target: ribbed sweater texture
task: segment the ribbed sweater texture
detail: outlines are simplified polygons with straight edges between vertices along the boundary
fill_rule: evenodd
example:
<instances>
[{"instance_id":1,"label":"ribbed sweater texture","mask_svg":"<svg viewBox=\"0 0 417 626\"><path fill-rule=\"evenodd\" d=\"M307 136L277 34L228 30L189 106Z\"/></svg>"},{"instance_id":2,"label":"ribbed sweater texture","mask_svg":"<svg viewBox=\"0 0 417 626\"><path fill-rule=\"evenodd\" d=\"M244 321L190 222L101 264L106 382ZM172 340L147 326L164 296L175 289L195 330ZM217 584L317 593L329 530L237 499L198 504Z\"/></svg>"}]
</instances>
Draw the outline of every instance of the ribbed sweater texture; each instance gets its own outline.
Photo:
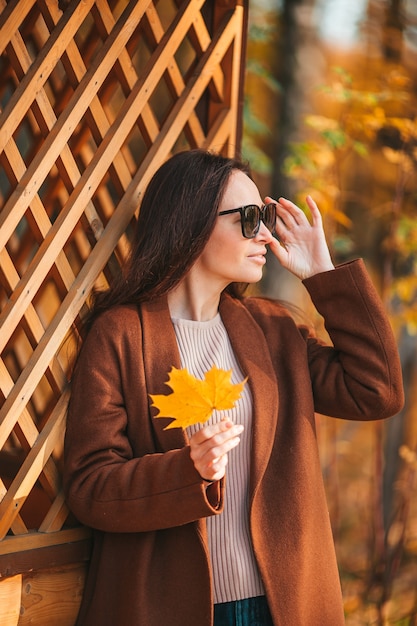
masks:
<instances>
[{"instance_id":1,"label":"ribbed sweater texture","mask_svg":"<svg viewBox=\"0 0 417 626\"><path fill-rule=\"evenodd\" d=\"M208 517L207 522L209 545L212 566L215 604L263 595L264 591L251 544L249 525L249 508L248 495L251 440L252 402L249 386L245 384L243 392L233 409L224 411L214 411L207 424L217 422L226 417L235 423L243 424L244 428L239 445L228 453L228 464L226 470L227 485L224 511L219 515ZM214 365L221 369L232 370L231 383L240 383L244 377L234 353L226 330L219 314L214 318L206 322L178 319L173 319L181 360L181 367L186 368L191 374L200 379L204 378L206 372ZM201 423L187 428L188 437L201 428Z\"/></svg>"}]
</instances>

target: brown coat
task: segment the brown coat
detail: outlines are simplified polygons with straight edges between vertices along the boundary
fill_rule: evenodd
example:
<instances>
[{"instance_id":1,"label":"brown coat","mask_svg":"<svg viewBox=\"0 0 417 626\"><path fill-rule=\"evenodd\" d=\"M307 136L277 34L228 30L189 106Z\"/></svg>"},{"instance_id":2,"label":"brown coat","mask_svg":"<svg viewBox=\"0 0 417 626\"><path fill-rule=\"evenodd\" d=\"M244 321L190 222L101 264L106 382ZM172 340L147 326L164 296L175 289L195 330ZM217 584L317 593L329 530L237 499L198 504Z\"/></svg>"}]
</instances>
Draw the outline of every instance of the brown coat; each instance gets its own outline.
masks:
<instances>
[{"instance_id":1,"label":"brown coat","mask_svg":"<svg viewBox=\"0 0 417 626\"><path fill-rule=\"evenodd\" d=\"M139 307L119 307L102 315L90 331L80 357L73 383L65 450L65 479L69 505L82 523L97 529L88 580L78 622L79 626L210 626L212 622L211 577L204 517L221 513L227 490L227 478L206 490L192 463L182 429L162 430L169 420L153 419L147 394L168 393L164 383L172 366L180 367L178 349L165 298ZM344 623L341 593L316 440L314 412L351 419L365 420L384 418L397 412L403 404L402 380L395 341L381 303L360 260L304 281L317 308L324 318L335 348L324 346L307 327L298 326L278 303L251 297L240 302L224 295L219 309L244 375L248 375L253 401L253 441L250 490L250 526L254 548L275 626L340 626Z\"/></svg>"}]
</instances>

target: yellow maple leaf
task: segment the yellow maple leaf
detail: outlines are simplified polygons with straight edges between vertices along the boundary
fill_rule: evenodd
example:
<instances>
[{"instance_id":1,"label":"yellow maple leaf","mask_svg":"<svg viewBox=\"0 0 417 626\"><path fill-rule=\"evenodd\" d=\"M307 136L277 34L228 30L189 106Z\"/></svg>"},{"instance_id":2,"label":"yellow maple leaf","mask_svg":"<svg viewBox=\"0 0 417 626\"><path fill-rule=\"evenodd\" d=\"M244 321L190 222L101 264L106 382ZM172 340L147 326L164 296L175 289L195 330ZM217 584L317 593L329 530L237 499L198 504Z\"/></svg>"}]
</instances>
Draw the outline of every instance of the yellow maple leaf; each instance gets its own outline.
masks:
<instances>
[{"instance_id":1,"label":"yellow maple leaf","mask_svg":"<svg viewBox=\"0 0 417 626\"><path fill-rule=\"evenodd\" d=\"M174 419L165 429L181 427L185 428L196 423L203 423L209 419L213 410L222 410L231 409L240 396L247 378L240 383L235 384L231 383L232 370L223 370L213 366L205 375L204 380L198 379L189 373L187 369L179 369L172 367L166 384L171 388L173 393L167 395L159 394L149 394L153 405L160 413L154 417L169 417Z\"/></svg>"}]
</instances>

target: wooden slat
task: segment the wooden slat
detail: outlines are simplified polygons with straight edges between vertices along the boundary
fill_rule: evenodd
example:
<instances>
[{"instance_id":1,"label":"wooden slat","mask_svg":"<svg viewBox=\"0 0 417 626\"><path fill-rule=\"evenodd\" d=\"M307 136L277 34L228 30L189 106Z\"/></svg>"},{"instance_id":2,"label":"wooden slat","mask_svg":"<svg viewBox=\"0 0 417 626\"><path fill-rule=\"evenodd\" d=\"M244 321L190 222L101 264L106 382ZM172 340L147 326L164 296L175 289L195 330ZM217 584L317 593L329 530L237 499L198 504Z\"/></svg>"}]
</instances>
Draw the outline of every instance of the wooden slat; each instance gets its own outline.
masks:
<instances>
[{"instance_id":1,"label":"wooden slat","mask_svg":"<svg viewBox=\"0 0 417 626\"><path fill-rule=\"evenodd\" d=\"M32 419L25 405L19 417L4 413L4 420L0 420L0 449L3 448L6 441L15 424L19 420L19 436L21 431L21 433L28 445L32 447L39 437L39 432ZM3 361L0 360L0 387L3 394L6 398L13 391L14 387L13 381ZM58 491L59 477L52 459L49 459L43 470L44 474L52 488L54 493Z\"/></svg>"},{"instance_id":2,"label":"wooden slat","mask_svg":"<svg viewBox=\"0 0 417 626\"><path fill-rule=\"evenodd\" d=\"M74 41L71 41L62 57L62 62L75 90L87 72L87 69L77 46ZM90 114L88 118L93 135L98 144L109 130L110 124L98 97L94 96L89 105L89 109ZM112 166L117 176L122 192L126 189L131 179L131 175L121 153L117 152L114 156ZM49 27L58 24L60 13L55 5L48 5L48 12L43 13ZM107 2L102 2L100 10L111 15ZM116 22L112 20L112 27L116 27ZM123 48L121 54L125 53ZM111 28L107 33L110 34Z\"/></svg>"},{"instance_id":3,"label":"wooden slat","mask_svg":"<svg viewBox=\"0 0 417 626\"><path fill-rule=\"evenodd\" d=\"M13 0L6 4L5 0L1 0L0 7L2 11L0 14L0 54L2 54L9 43L11 39L18 30L22 22L26 17L37 0Z\"/></svg>"},{"instance_id":4,"label":"wooden slat","mask_svg":"<svg viewBox=\"0 0 417 626\"><path fill-rule=\"evenodd\" d=\"M91 101L103 83L109 70L114 64L134 29L148 6L150 0L131 0L106 41L96 56L54 127L37 153L0 214L0 248L6 244L34 196L50 171L53 165L67 143L74 129L80 121ZM0 150L2 149L1 138L1 125L0 128Z\"/></svg>"},{"instance_id":5,"label":"wooden slat","mask_svg":"<svg viewBox=\"0 0 417 626\"><path fill-rule=\"evenodd\" d=\"M12 297L0 316L0 350L1 350L21 318L29 303L34 296L54 261L56 249L61 249L65 244L73 228L110 165L114 153L118 151L142 110L148 94L153 92L165 70L165 57L172 57L192 22L194 11L201 6L204 0L192 0L184 6L184 13L179 12L171 27L167 32L159 49L152 57L149 64L149 71L143 81L138 81L121 108L119 113L106 136L98 147L93 158L75 187L66 206L56 220L32 261L28 270L17 286ZM176 133L176 127L170 129L170 133ZM45 166L42 160L41 167Z\"/></svg>"},{"instance_id":6,"label":"wooden slat","mask_svg":"<svg viewBox=\"0 0 417 626\"><path fill-rule=\"evenodd\" d=\"M46 463L49 459L58 441L63 439L65 423L66 411L68 401L69 391L67 390L61 397L55 408L53 414L33 445L25 460L0 504L0 540L4 538L24 503L27 497L43 470Z\"/></svg>"},{"instance_id":7,"label":"wooden slat","mask_svg":"<svg viewBox=\"0 0 417 626\"><path fill-rule=\"evenodd\" d=\"M209 132L201 147L207 149L211 148L215 150L220 146L221 147L225 145L229 136L230 130L234 123L235 123L230 110L222 110L212 124Z\"/></svg>"},{"instance_id":8,"label":"wooden slat","mask_svg":"<svg viewBox=\"0 0 417 626\"><path fill-rule=\"evenodd\" d=\"M20 516L21 515L17 515L13 521L10 527L13 532L17 534L25 534L29 531L26 526ZM4 498L7 493L7 489L3 481L0 478L0 498Z\"/></svg>"},{"instance_id":9,"label":"wooden slat","mask_svg":"<svg viewBox=\"0 0 417 626\"><path fill-rule=\"evenodd\" d=\"M52 33L47 43L31 65L30 69L18 86L5 107L0 118L0 151L3 150L30 107L37 94L43 87L50 74L82 23L90 10L94 0L83 0L83 2L72 0L61 20Z\"/></svg>"},{"instance_id":10,"label":"wooden slat","mask_svg":"<svg viewBox=\"0 0 417 626\"><path fill-rule=\"evenodd\" d=\"M241 25L242 13L242 7L237 7L234 13L225 17L210 45L205 52L197 66L192 78L188 83L181 96L172 109L164 125L166 132L161 135L161 141L172 145L179 134L179 130L183 128L190 112L198 101L207 85L210 80L211 73L225 53L236 35L236 29Z\"/></svg>"},{"instance_id":11,"label":"wooden slat","mask_svg":"<svg viewBox=\"0 0 417 626\"><path fill-rule=\"evenodd\" d=\"M0 250L0 266L3 272L9 288L14 291L18 286L20 278L15 268L5 247ZM38 195L35 195L31 204L31 211L36 217L36 223L42 236L46 236L51 226L51 222ZM12 165L17 180L25 172L25 165L14 141L10 141L6 147L4 153ZM56 257L55 263L62 279L65 285L69 287L72 283L74 279L74 274L66 256L60 251ZM30 304L25 313L26 322L35 340L39 339L44 330L33 307ZM4 343L0 345L0 351L4 348L11 333L7 336L7 331L3 331L2 338ZM54 375L62 382L62 373L57 369ZM54 360L53 368L58 367ZM7 314L3 314L3 321ZM0 322L3 326L4 321Z\"/></svg>"},{"instance_id":12,"label":"wooden slat","mask_svg":"<svg viewBox=\"0 0 417 626\"><path fill-rule=\"evenodd\" d=\"M211 37L207 29L205 22L200 13L198 13L192 27L190 34L190 38L199 56L207 49L211 42ZM213 100L217 102L224 102L224 75L221 69L220 65L213 67L213 71L209 85Z\"/></svg>"},{"instance_id":13,"label":"wooden slat","mask_svg":"<svg viewBox=\"0 0 417 626\"><path fill-rule=\"evenodd\" d=\"M22 577L20 574L4 580L0 580L0 622L2 626L17 626L19 620L21 599Z\"/></svg>"},{"instance_id":14,"label":"wooden slat","mask_svg":"<svg viewBox=\"0 0 417 626\"><path fill-rule=\"evenodd\" d=\"M45 534L34 532L25 535L13 537L9 536L0 542L0 557L8 557L1 561L3 565L1 572L2 576L10 576L12 570L3 568L8 558L10 563L14 560L14 556L22 552L28 552L50 546L57 546L75 543L76 542L87 540L91 537L91 530L81 526L73 528L65 529L55 533Z\"/></svg>"},{"instance_id":15,"label":"wooden slat","mask_svg":"<svg viewBox=\"0 0 417 626\"><path fill-rule=\"evenodd\" d=\"M129 93L139 78L137 72L132 64L131 59L126 49L123 49L115 65L115 71L118 76L125 93ZM105 36L108 36L115 25L115 21L112 13L106 0L97 0L93 11L98 30ZM141 114L138 118L138 123L140 126L147 144L151 145L159 132L159 125L148 103L146 103ZM152 10L153 6L151 3L145 11L145 16Z\"/></svg>"},{"instance_id":16,"label":"wooden slat","mask_svg":"<svg viewBox=\"0 0 417 626\"><path fill-rule=\"evenodd\" d=\"M24 574L29 573L34 570L48 569L52 567L57 567L85 561L89 559L91 552L91 538L87 537L82 538L43 546L33 546L29 549L23 550L14 550L9 554L0 554L0 580L18 574ZM17 538L13 543L13 547L18 542Z\"/></svg>"},{"instance_id":17,"label":"wooden slat","mask_svg":"<svg viewBox=\"0 0 417 626\"><path fill-rule=\"evenodd\" d=\"M239 97L241 90L241 81L243 81L243 73L241 67L241 60L243 39L244 17L243 7L241 5L235 12L236 22L234 32L234 39L233 43L234 49L230 51L231 58L228 65L231 67L230 76L228 83L228 87L230 91L230 98L228 98L230 109L230 115L231 119L230 132L228 137L229 147L229 151L228 156L233 157L238 143L238 134L237 136L239 113Z\"/></svg>"},{"instance_id":18,"label":"wooden slat","mask_svg":"<svg viewBox=\"0 0 417 626\"><path fill-rule=\"evenodd\" d=\"M66 498L62 487L39 527L39 532L46 533L57 532L62 528L69 514L69 509L65 499Z\"/></svg>"},{"instance_id":19,"label":"wooden slat","mask_svg":"<svg viewBox=\"0 0 417 626\"><path fill-rule=\"evenodd\" d=\"M33 109L33 116L46 136L50 132L57 122L57 118L45 90L41 89L35 98ZM67 144L65 144L57 160L57 166L62 179L71 185L75 185L80 177L80 173L74 157ZM18 75L26 75L30 68L31 63L31 59L23 40L20 35L16 35L10 44L13 50L15 60L13 67ZM24 176L26 169L19 163L15 166L15 159L8 159L11 165L18 181ZM86 207L85 211L91 224L96 220L100 221L94 208L93 204L89 202ZM36 222L38 219L38 214L42 216L46 214L42 206L39 208L39 203L34 207L32 201L31 205L32 213ZM63 281L65 285L71 284L73 278L72 271L67 276L68 262L62 274ZM58 254L57 261L57 267L60 271L60 264L65 263ZM5 153L7 157L7 149L14 142L10 141L5 148ZM39 197L35 195L34 200ZM85 74L85 65L83 74ZM50 223L48 219L49 227Z\"/></svg>"},{"instance_id":20,"label":"wooden slat","mask_svg":"<svg viewBox=\"0 0 417 626\"><path fill-rule=\"evenodd\" d=\"M168 85L175 98L179 98L185 87L185 82L183 78L173 55L172 59L167 68ZM194 110L193 110L187 120L186 127L189 132L189 137L191 145L196 146L201 145L204 140L204 133L200 122ZM146 16L148 19L149 28L156 44L160 44L164 34L164 30L158 15L153 5L151 5L146 12Z\"/></svg>"}]
</instances>

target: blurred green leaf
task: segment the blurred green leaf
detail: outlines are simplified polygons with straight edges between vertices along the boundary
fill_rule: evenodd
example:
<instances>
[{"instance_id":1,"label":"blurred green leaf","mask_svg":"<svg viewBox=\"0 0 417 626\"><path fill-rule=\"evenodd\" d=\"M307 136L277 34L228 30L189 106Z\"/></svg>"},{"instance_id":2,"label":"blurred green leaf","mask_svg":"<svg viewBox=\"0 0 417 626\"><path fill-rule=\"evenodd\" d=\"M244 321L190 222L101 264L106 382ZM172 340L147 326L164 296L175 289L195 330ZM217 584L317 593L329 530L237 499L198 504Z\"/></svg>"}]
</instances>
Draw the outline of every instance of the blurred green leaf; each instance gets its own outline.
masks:
<instances>
[{"instance_id":1,"label":"blurred green leaf","mask_svg":"<svg viewBox=\"0 0 417 626\"><path fill-rule=\"evenodd\" d=\"M347 144L347 137L345 132L339 129L334 130L325 130L320 133L323 138L331 147L335 149L339 149L344 148Z\"/></svg>"},{"instance_id":2,"label":"blurred green leaf","mask_svg":"<svg viewBox=\"0 0 417 626\"><path fill-rule=\"evenodd\" d=\"M248 160L251 164L252 169L262 175L269 176L272 174L273 169L271 160L248 135L243 137L242 144L242 152L243 158Z\"/></svg>"},{"instance_id":3,"label":"blurred green leaf","mask_svg":"<svg viewBox=\"0 0 417 626\"><path fill-rule=\"evenodd\" d=\"M353 144L353 148L356 153L360 156L365 157L369 154L367 146L363 143L359 141L354 141Z\"/></svg>"},{"instance_id":4,"label":"blurred green leaf","mask_svg":"<svg viewBox=\"0 0 417 626\"><path fill-rule=\"evenodd\" d=\"M258 43L266 43L270 41L273 35L276 31L276 27L273 23L269 24L267 23L266 25L252 24L249 29L248 37L251 42Z\"/></svg>"},{"instance_id":5,"label":"blurred green leaf","mask_svg":"<svg viewBox=\"0 0 417 626\"><path fill-rule=\"evenodd\" d=\"M259 135L261 136L269 133L270 129L263 120L254 114L249 99L245 97L243 108L243 116L245 127L246 132L250 134Z\"/></svg>"},{"instance_id":6,"label":"blurred green leaf","mask_svg":"<svg viewBox=\"0 0 417 626\"><path fill-rule=\"evenodd\" d=\"M265 66L265 65L254 59L251 59L247 61L246 70L247 72L251 72L263 80L266 85L273 91L277 93L281 91L281 87L280 83L276 80L271 72Z\"/></svg>"}]
</instances>

